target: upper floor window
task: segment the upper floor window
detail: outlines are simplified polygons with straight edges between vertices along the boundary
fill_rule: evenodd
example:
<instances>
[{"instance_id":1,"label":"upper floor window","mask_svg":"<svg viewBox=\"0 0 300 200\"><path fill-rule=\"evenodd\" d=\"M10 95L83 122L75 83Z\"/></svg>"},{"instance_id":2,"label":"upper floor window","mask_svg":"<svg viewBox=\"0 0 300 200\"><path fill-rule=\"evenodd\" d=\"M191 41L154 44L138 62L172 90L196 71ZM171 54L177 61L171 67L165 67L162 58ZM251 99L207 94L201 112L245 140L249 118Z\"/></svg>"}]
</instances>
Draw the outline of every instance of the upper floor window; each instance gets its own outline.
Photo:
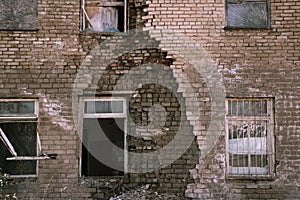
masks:
<instances>
[{"instance_id":1,"label":"upper floor window","mask_svg":"<svg viewBox=\"0 0 300 200\"><path fill-rule=\"evenodd\" d=\"M38 0L4 0L0 1L0 30L35 30L39 27L37 27L38 23Z\"/></svg>"},{"instance_id":2,"label":"upper floor window","mask_svg":"<svg viewBox=\"0 0 300 200\"><path fill-rule=\"evenodd\" d=\"M34 100L20 100L4 99L0 101L0 167L4 172L9 174L13 177L33 177L37 175L37 160L32 159L32 157L36 157L38 154L38 138L37 129L38 107L38 102Z\"/></svg>"},{"instance_id":3,"label":"upper floor window","mask_svg":"<svg viewBox=\"0 0 300 200\"><path fill-rule=\"evenodd\" d=\"M274 132L273 125L274 127L273 104L272 99L235 99L231 98L226 100L226 147L227 169L227 177L247 178L272 177L274 169Z\"/></svg>"},{"instance_id":4,"label":"upper floor window","mask_svg":"<svg viewBox=\"0 0 300 200\"><path fill-rule=\"evenodd\" d=\"M226 0L226 17L227 21L226 23L226 27L231 28L266 28L270 27L270 0Z\"/></svg>"},{"instance_id":5,"label":"upper floor window","mask_svg":"<svg viewBox=\"0 0 300 200\"><path fill-rule=\"evenodd\" d=\"M127 0L114 0L110 1L104 0L82 0L81 5L81 31L102 32L122 32L126 31L127 27Z\"/></svg>"}]
</instances>

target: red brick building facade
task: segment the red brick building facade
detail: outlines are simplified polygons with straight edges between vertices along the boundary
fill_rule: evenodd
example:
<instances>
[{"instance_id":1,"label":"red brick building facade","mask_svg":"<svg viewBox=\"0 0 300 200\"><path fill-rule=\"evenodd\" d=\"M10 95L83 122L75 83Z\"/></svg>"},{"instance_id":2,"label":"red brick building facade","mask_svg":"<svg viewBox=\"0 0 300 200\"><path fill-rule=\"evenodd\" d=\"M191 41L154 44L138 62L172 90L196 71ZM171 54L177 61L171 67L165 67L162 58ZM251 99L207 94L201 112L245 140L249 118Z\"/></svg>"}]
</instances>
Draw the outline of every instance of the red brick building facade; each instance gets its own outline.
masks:
<instances>
[{"instance_id":1,"label":"red brick building facade","mask_svg":"<svg viewBox=\"0 0 300 200\"><path fill-rule=\"evenodd\" d=\"M260 0L256 1L220 0L152 0L146 1L58 0L0 1L0 22L0 88L1 168L12 176L3 194L20 199L104 199L112 195L112 187L124 184L130 188L142 184L152 184L158 191L173 193L183 198L208 199L299 199L299 129L300 83L299 79L300 51L300 2L292 0ZM105 148L108 143L97 137L93 121L97 121L113 145ZM104 166L93 152L96 148L95 154L109 151L108 162L115 167Z\"/></svg>"}]
</instances>

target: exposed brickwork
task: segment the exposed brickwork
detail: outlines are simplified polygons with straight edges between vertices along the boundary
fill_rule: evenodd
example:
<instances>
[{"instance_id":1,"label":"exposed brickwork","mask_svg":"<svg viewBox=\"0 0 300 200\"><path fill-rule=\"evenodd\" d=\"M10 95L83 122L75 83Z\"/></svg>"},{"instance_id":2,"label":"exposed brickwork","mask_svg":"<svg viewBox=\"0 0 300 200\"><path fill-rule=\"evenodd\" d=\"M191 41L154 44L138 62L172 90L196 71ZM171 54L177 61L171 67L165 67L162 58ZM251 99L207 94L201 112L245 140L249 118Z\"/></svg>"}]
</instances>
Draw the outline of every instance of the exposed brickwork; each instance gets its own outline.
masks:
<instances>
[{"instance_id":1,"label":"exposed brickwork","mask_svg":"<svg viewBox=\"0 0 300 200\"><path fill-rule=\"evenodd\" d=\"M189 1L182 2L172 1L150 1L148 10L150 17L146 27L150 30L154 27L161 29L174 29L187 34L194 38L209 51L223 74L225 87L227 96L240 97L275 97L275 110L276 158L277 162L276 173L276 178L272 181L255 182L251 181L230 181L225 179L225 162L224 129L222 135L219 139L218 145L191 171L191 175L195 180L195 184L189 184L185 194L189 197L204 199L216 199L220 198L231 199L278 199L287 198L292 199L298 197L296 182L298 177L295 168L298 159L296 153L291 153L297 151L296 141L292 142L288 137L297 138L297 130L298 112L295 108L289 111L287 104L290 106L299 104L298 86L298 74L295 70L299 65L299 24L295 23L290 22L299 19L299 3L291 1L271 1L271 20L272 28L258 30L224 29L225 23L225 11L223 1L209 1L205 2ZM291 192L280 192L286 187ZM200 12L202 17L197 17Z\"/></svg>"},{"instance_id":2,"label":"exposed brickwork","mask_svg":"<svg viewBox=\"0 0 300 200\"><path fill-rule=\"evenodd\" d=\"M95 66L99 60L104 61L103 75L99 80L88 77L83 82L90 84L91 90L82 91L83 94L90 94L94 88L98 96L110 96L116 85L120 95L128 98L130 102L129 111L132 124L148 125L153 117L149 108L157 102L164 107L167 114L162 135L149 138L150 128L147 133L137 130L127 130L145 138L138 138L131 135L127 137L128 150L132 152L152 152L166 145L172 140L180 125L189 130L186 134L194 135L195 139L190 148L173 163L159 170L143 174L129 174L127 187L133 187L143 183L157 184L159 190L184 195L188 198L203 199L296 199L300 198L299 187L299 124L300 84L299 80L300 48L300 2L292 0L271 0L271 29L225 29L225 6L223 0L169 0L129 1L129 29L144 28L146 35L135 35L137 49L123 54L129 48L123 40L127 35L123 33L80 33L80 1L66 0L38 0L38 31L0 31L0 90L1 98L39 98L39 117L38 128L43 152L58 154L57 159L39 161L38 177L31 179L17 179L5 190L6 194L16 194L19 199L101 199L109 197L109 186L103 186L103 179L79 177L80 141L73 117L71 96L74 81L82 66L86 66L93 70L100 70ZM274 97L275 121L275 143L276 175L273 180L254 181L250 180L230 180L225 178L225 127L215 130L220 136L215 140L216 144L213 149L209 149L206 140L210 122L216 116L212 109L211 82L222 78L226 96L231 97ZM208 54L220 73L220 77L215 76L216 71L196 71L192 63L188 63L185 56L178 53L194 54L179 46L173 45L176 40L166 40L157 36L157 31L167 29L188 35L198 43L208 52L198 59L204 62ZM141 71L137 67L148 64L163 66L163 70L159 69L160 84L147 84L136 88L134 95L128 95L127 91L133 83L118 84L123 77L137 70L137 77L144 77L150 69ZM117 49L121 54L111 63L108 58L86 57L95 48L114 36L119 36L115 43ZM136 163L128 158L129 167L138 169L143 167L143 163ZM171 84L175 92L162 87L163 84ZM190 108L199 107L199 113L195 114ZM158 108L155 113L161 118L163 112ZM116 182L121 181L125 177L118 177ZM102 53L109 49L100 49ZM153 158L153 163L157 162L157 158ZM148 79L155 79L152 74ZM202 155L199 160L199 150ZM142 43L148 47L143 48Z\"/></svg>"}]
</instances>

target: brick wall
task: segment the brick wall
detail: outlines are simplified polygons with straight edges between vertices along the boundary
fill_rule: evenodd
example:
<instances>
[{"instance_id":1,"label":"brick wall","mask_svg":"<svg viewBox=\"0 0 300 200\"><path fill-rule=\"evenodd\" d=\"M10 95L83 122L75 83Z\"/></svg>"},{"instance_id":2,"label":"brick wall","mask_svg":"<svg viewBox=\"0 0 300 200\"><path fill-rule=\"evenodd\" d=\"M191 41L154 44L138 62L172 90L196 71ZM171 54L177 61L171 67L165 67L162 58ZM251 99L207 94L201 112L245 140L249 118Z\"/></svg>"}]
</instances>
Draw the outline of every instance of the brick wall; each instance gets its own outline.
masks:
<instances>
[{"instance_id":1,"label":"brick wall","mask_svg":"<svg viewBox=\"0 0 300 200\"><path fill-rule=\"evenodd\" d=\"M133 35L130 41L137 41L133 51L124 54L128 48L124 39L128 39L125 34L79 33L80 16L80 1L38 0L38 30L30 31L0 31L0 90L1 98L35 98L39 100L39 117L38 128L43 152L58 153L57 159L39 161L38 178L13 180L4 193L11 194L16 193L19 199L88 199L109 197L108 188L103 186L104 180L79 177L80 140L74 123L71 98L73 85L83 65L95 71L94 64L107 58L99 57L85 58L93 49L111 38L117 38L116 46L121 54L111 63L107 61L108 66L100 71L103 75L100 80L86 78L98 96L109 96L117 84L119 93L130 100L129 113L133 124L148 125L150 121L149 108L158 102L167 110L165 129L166 133L150 138L127 137L129 152L153 152L172 141L180 125L189 130L186 134L194 135L195 139L187 150L173 163L153 172L129 174L129 188L144 183L157 184L159 191L166 191L183 195L190 198L209 199L299 199L299 136L299 114L298 109L300 102L299 90L300 86L299 77L300 3L292 0L271 0L271 29L225 29L225 1L217 0L186 0L182 1L170 0L129 1L130 29L144 27L145 34ZM226 97L274 97L275 121L275 143L276 175L274 179L261 181L241 180L228 180L225 176L225 126L219 126L215 131L218 136L213 144L207 144L206 139L210 130L209 125L213 118L224 119L212 110L213 105L214 92L212 82L218 82L221 77ZM181 36L180 33L187 35L203 47L203 55L199 55L200 64L214 66L205 71L197 71L194 64L185 58L193 54L179 45L180 41L160 36L158 30L175 30L168 35ZM164 68L157 70L160 78L160 84L149 84L137 89L135 98L126 92L132 83L121 85L117 82L135 70L137 78L146 75L149 70L152 74L149 79L153 80L153 69L139 70L139 65L154 64ZM143 167L142 163L137 165L128 158L129 167L137 170ZM161 87L164 84L171 84L174 92ZM195 105L199 110L198 114L193 113ZM85 90L82 94L91 94L90 90ZM137 134L144 134L135 130L128 130Z\"/></svg>"},{"instance_id":2,"label":"brick wall","mask_svg":"<svg viewBox=\"0 0 300 200\"><path fill-rule=\"evenodd\" d=\"M150 1L148 11L150 17L146 26L150 31L154 26L158 29L174 29L186 34L198 41L210 54L222 73L227 97L275 97L275 112L276 158L277 162L275 179L271 181L257 181L226 180L225 175L225 152L224 141L225 131L221 134L215 147L206 157L199 162L191 173L195 180L195 184L189 184L185 194L189 197L204 199L216 199L220 198L233 199L293 199L299 196L296 185L298 177L296 167L297 159L297 130L298 112L295 107L290 110L289 106L295 106L299 103L298 84L297 78L299 75L296 69L299 65L299 24L290 22L299 19L299 3L292 1L271 1L271 22L272 28L255 30L251 29L225 29L225 10L223 1L207 1L203 2L191 1L178 2L174 1ZM200 150L202 143L198 143ZM201 140L202 136L196 137Z\"/></svg>"}]
</instances>

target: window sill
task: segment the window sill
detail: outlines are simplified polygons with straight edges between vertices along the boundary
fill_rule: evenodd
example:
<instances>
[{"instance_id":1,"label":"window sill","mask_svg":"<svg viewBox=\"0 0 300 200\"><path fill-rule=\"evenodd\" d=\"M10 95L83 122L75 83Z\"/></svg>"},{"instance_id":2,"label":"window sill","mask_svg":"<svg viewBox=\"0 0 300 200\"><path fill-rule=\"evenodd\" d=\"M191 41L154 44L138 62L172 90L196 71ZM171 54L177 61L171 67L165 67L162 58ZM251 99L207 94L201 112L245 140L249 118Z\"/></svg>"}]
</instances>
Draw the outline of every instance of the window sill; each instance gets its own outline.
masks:
<instances>
[{"instance_id":1,"label":"window sill","mask_svg":"<svg viewBox=\"0 0 300 200\"><path fill-rule=\"evenodd\" d=\"M224 26L224 28L222 29L227 30L272 30L272 27L236 27Z\"/></svg>"},{"instance_id":2,"label":"window sill","mask_svg":"<svg viewBox=\"0 0 300 200\"><path fill-rule=\"evenodd\" d=\"M18 183L22 183L26 182L33 183L37 182L38 177L36 176L38 175L35 175L31 176L9 176L7 179L9 183L14 183L12 184Z\"/></svg>"},{"instance_id":3,"label":"window sill","mask_svg":"<svg viewBox=\"0 0 300 200\"><path fill-rule=\"evenodd\" d=\"M3 32L37 32L40 30L38 29L1 29L0 27L0 31Z\"/></svg>"},{"instance_id":4,"label":"window sill","mask_svg":"<svg viewBox=\"0 0 300 200\"><path fill-rule=\"evenodd\" d=\"M81 36L111 36L120 35L124 35L127 33L125 32L104 32L88 31L80 31L79 34Z\"/></svg>"},{"instance_id":5,"label":"window sill","mask_svg":"<svg viewBox=\"0 0 300 200\"><path fill-rule=\"evenodd\" d=\"M231 182L237 181L241 182L241 181L245 182L249 181L247 182L265 181L273 181L275 180L275 176L250 176L252 177L248 176L234 176L228 175L225 179L228 181L233 181Z\"/></svg>"}]
</instances>

